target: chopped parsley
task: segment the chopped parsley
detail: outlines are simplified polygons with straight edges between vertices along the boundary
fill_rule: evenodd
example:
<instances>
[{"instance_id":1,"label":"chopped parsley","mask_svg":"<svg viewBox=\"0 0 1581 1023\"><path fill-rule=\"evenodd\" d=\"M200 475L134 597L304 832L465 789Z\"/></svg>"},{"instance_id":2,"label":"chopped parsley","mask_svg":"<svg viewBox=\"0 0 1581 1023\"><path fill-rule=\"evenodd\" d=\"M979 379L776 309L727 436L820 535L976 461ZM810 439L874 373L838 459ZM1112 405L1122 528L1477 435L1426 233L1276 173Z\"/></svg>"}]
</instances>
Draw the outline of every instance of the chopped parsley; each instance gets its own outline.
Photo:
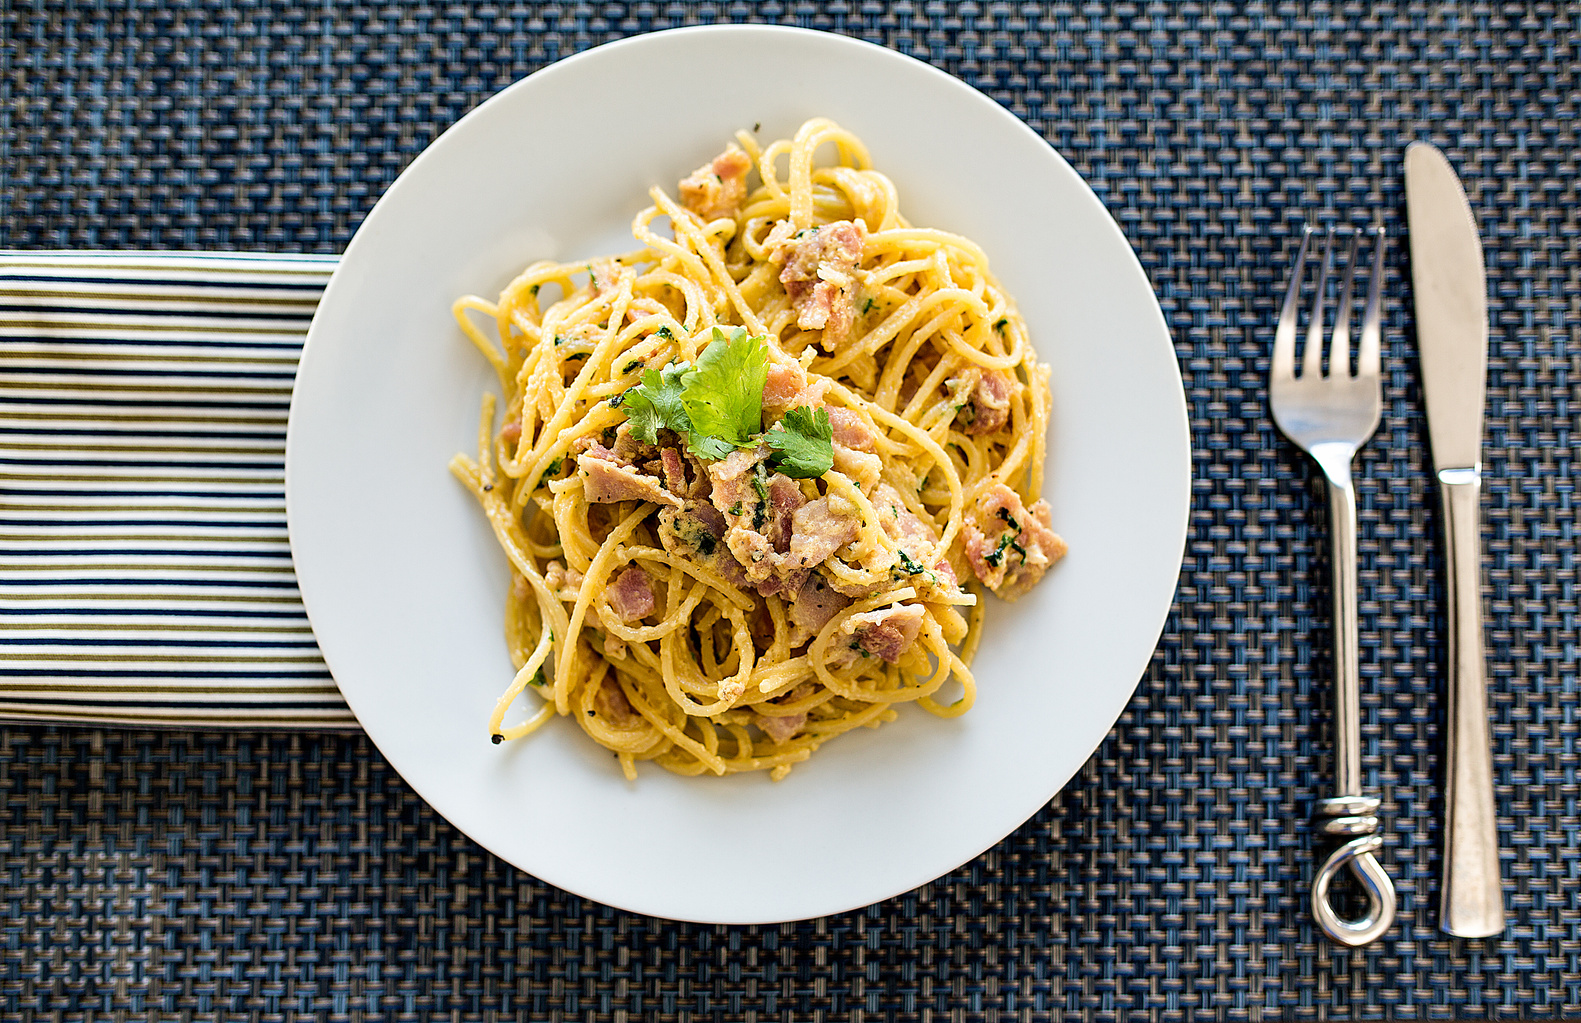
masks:
<instances>
[{"instance_id":1,"label":"chopped parsley","mask_svg":"<svg viewBox=\"0 0 1581 1023\"><path fill-rule=\"evenodd\" d=\"M924 566L914 561L905 550L902 549L897 551L899 564L906 573L913 575L922 574L928 571Z\"/></svg>"},{"instance_id":2,"label":"chopped parsley","mask_svg":"<svg viewBox=\"0 0 1581 1023\"><path fill-rule=\"evenodd\" d=\"M753 523L753 529L760 529L767 519L770 497L765 477L761 474L761 465L759 471L754 473L751 482L755 492L759 498L754 510Z\"/></svg>"},{"instance_id":3,"label":"chopped parsley","mask_svg":"<svg viewBox=\"0 0 1581 1023\"><path fill-rule=\"evenodd\" d=\"M1019 553L1024 564L1026 557L1026 549L1016 542L1017 533L1004 533L1001 537L994 551L984 556L984 562L993 567L999 567L1004 558L1007 549L1012 549Z\"/></svg>"}]
</instances>

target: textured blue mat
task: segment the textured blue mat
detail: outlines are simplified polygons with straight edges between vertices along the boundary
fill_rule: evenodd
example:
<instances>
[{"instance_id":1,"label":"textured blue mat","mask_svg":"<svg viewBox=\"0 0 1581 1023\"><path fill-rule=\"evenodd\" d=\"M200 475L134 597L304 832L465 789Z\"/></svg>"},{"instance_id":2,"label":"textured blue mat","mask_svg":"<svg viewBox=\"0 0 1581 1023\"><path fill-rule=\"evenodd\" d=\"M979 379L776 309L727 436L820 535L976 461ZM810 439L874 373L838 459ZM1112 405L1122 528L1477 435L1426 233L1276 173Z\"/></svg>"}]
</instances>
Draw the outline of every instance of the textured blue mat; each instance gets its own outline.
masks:
<instances>
[{"instance_id":1,"label":"textured blue mat","mask_svg":"<svg viewBox=\"0 0 1581 1023\"><path fill-rule=\"evenodd\" d=\"M1176 341L1192 419L1196 500L1177 602L1152 665L1119 725L1068 790L996 849L935 883L858 913L775 928L709 928L628 916L551 889L486 855L426 808L363 739L12 727L0 731L0 1011L9 1017L146 1019L210 1014L261 1019L1011 1019L1158 1020L1557 1018L1581 1005L1581 855L1575 506L1581 224L1577 218L1581 12L1574 4L773 3L346 5L253 2L25 3L0 4L0 247L340 251L381 190L440 130L495 90L559 57L626 34L683 24L753 18L848 32L923 58L984 90L1026 120L1073 162L1115 214L1155 284ZM1385 422L1361 463L1364 766L1369 786L1385 795L1386 862L1401 894L1400 922L1377 946L1351 953L1316 938L1304 905L1313 865L1306 816L1329 784L1322 512L1307 467L1266 418L1265 359L1291 239L1302 222L1384 225L1403 237L1402 151L1417 137L1438 142L1461 172L1490 246L1492 334L1485 510L1492 716L1510 928L1502 940L1454 941L1436 930L1444 589L1408 305L1389 307ZM1395 295L1409 291L1401 241L1388 259Z\"/></svg>"}]
</instances>

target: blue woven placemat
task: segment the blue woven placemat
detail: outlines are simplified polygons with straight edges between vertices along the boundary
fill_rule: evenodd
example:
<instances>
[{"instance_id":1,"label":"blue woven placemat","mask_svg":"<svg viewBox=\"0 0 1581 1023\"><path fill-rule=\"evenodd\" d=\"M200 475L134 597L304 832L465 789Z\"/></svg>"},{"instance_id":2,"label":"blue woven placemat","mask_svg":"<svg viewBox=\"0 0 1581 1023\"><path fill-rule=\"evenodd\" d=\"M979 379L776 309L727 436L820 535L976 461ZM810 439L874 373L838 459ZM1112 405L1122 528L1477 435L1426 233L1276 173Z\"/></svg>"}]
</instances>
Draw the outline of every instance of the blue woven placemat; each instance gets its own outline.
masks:
<instances>
[{"instance_id":1,"label":"blue woven placemat","mask_svg":"<svg viewBox=\"0 0 1581 1023\"><path fill-rule=\"evenodd\" d=\"M444 127L495 90L561 56L628 34L682 24L755 18L855 34L928 60L991 94L1060 148L1113 211L1156 286L1179 353L1194 434L1196 501L1178 599L1150 668L1116 729L1073 783L1019 831L971 864L900 898L835 918L764 928L697 927L626 915L554 890L486 855L438 818L361 738L8 727L0 731L1 1013L45 1018L590 1019L736 1020L1559 1018L1581 1004L1581 806L1574 494L1581 266L1578 182L1581 10L1563 3L641 3L463 6L189 2L0 4L0 248L340 250L382 189ZM1455 941L1436 931L1444 592L1409 314L1400 302L1389 309L1385 423L1361 460L1364 769L1368 786L1385 795L1386 861L1401 894L1400 922L1378 945L1352 953L1316 938L1303 905L1313 866L1306 816L1328 785L1323 526L1307 468L1266 419L1266 352L1292 236L1303 222L1402 226L1401 152L1416 137L1438 142L1461 172L1490 246L1492 334L1485 507L1492 721L1510 929L1501 940ZM1407 293L1406 253L1398 242L1388 263L1395 294Z\"/></svg>"}]
</instances>

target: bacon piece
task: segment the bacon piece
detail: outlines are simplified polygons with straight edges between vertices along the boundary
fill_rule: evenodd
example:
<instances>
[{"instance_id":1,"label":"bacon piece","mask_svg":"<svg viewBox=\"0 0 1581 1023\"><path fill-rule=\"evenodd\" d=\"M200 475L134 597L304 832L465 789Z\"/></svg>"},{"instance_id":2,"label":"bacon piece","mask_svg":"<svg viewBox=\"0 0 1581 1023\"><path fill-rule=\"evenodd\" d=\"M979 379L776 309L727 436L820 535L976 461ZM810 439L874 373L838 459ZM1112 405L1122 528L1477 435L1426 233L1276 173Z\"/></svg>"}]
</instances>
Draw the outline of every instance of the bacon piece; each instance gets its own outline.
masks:
<instances>
[{"instance_id":1,"label":"bacon piece","mask_svg":"<svg viewBox=\"0 0 1581 1023\"><path fill-rule=\"evenodd\" d=\"M807 385L806 375L799 366L774 363L768 366L762 396L762 402L765 413L773 412L782 413L794 404L795 399Z\"/></svg>"},{"instance_id":2,"label":"bacon piece","mask_svg":"<svg viewBox=\"0 0 1581 1023\"><path fill-rule=\"evenodd\" d=\"M781 706L772 702L758 705L756 724L772 742L782 743L793 737L804 729L808 718L807 712L803 711L792 714L773 714ZM797 685L788 695L789 704L794 705L811 697L816 689L809 683L804 682Z\"/></svg>"},{"instance_id":3,"label":"bacon piece","mask_svg":"<svg viewBox=\"0 0 1581 1023\"><path fill-rule=\"evenodd\" d=\"M681 507L681 499L663 488L658 479L622 462L615 453L594 442L578 458L578 465L584 476L584 492L589 502L610 503L629 500L648 501L670 507Z\"/></svg>"},{"instance_id":4,"label":"bacon piece","mask_svg":"<svg viewBox=\"0 0 1581 1023\"><path fill-rule=\"evenodd\" d=\"M770 540L775 551L782 554L788 551L793 534L795 512L808 503L795 480L775 472L768 477L767 486L769 497L768 521L762 531Z\"/></svg>"},{"instance_id":5,"label":"bacon piece","mask_svg":"<svg viewBox=\"0 0 1581 1023\"><path fill-rule=\"evenodd\" d=\"M614 728L622 730L631 730L645 725L645 720L640 713L635 710L617 681L612 677L606 677L594 697L593 708L597 715Z\"/></svg>"},{"instance_id":6,"label":"bacon piece","mask_svg":"<svg viewBox=\"0 0 1581 1023\"><path fill-rule=\"evenodd\" d=\"M658 456L658 450L656 446L638 440L631 432L630 423L626 422L617 426L613 447L608 450L613 454L616 461L628 465L632 465L653 460Z\"/></svg>"},{"instance_id":7,"label":"bacon piece","mask_svg":"<svg viewBox=\"0 0 1581 1023\"><path fill-rule=\"evenodd\" d=\"M934 547L938 540L938 535L934 528L909 509L898 491L888 483L881 483L875 490L872 496L873 505L879 516L880 525L889 536L900 541L900 547L919 563L924 563L935 555Z\"/></svg>"},{"instance_id":8,"label":"bacon piece","mask_svg":"<svg viewBox=\"0 0 1581 1023\"><path fill-rule=\"evenodd\" d=\"M759 727L774 744L784 743L805 728L807 717L806 711L791 715L768 715L758 714L756 721Z\"/></svg>"},{"instance_id":9,"label":"bacon piece","mask_svg":"<svg viewBox=\"0 0 1581 1023\"><path fill-rule=\"evenodd\" d=\"M602 297L618 290L622 276L630 271L625 268L614 258L603 257L591 261L588 265L590 280L596 297Z\"/></svg>"},{"instance_id":10,"label":"bacon piece","mask_svg":"<svg viewBox=\"0 0 1581 1023\"><path fill-rule=\"evenodd\" d=\"M656 605L650 578L645 570L632 564L615 577L607 592L610 609L624 622L628 623L641 620L654 612Z\"/></svg>"},{"instance_id":11,"label":"bacon piece","mask_svg":"<svg viewBox=\"0 0 1581 1023\"><path fill-rule=\"evenodd\" d=\"M858 451L837 442L832 444L833 468L857 483L863 491L869 490L881 479L883 468L882 460L877 454Z\"/></svg>"},{"instance_id":12,"label":"bacon piece","mask_svg":"<svg viewBox=\"0 0 1581 1023\"><path fill-rule=\"evenodd\" d=\"M751 157L732 142L725 151L680 182L679 189L683 205L706 222L723 217L735 218L746 195L746 175L752 168Z\"/></svg>"},{"instance_id":13,"label":"bacon piece","mask_svg":"<svg viewBox=\"0 0 1581 1023\"><path fill-rule=\"evenodd\" d=\"M967 435L981 435L994 432L1004 427L1009 417L1009 400L1016 387L1016 381L1011 374L998 370L983 372L975 368L963 376L946 381L946 386L950 387L952 394L967 393L966 401L957 413L957 419Z\"/></svg>"},{"instance_id":14,"label":"bacon piece","mask_svg":"<svg viewBox=\"0 0 1581 1023\"><path fill-rule=\"evenodd\" d=\"M1067 545L1051 528L1051 511L1046 501L1040 500L1027 509L1016 492L1002 484L995 484L978 497L972 517L963 525L962 533L967 559L977 577L1003 599L1014 600L1032 588L1052 565L1066 553Z\"/></svg>"},{"instance_id":15,"label":"bacon piece","mask_svg":"<svg viewBox=\"0 0 1581 1023\"><path fill-rule=\"evenodd\" d=\"M786 555L776 551L768 537L758 531L738 525L730 528L725 537L726 545L760 595L765 596L794 592L800 585L806 573L789 565Z\"/></svg>"},{"instance_id":16,"label":"bacon piece","mask_svg":"<svg viewBox=\"0 0 1581 1023\"><path fill-rule=\"evenodd\" d=\"M811 572L794 595L788 598L788 618L791 626L790 645L794 649L809 641L838 613L851 603L851 599L833 590L822 576Z\"/></svg>"},{"instance_id":17,"label":"bacon piece","mask_svg":"<svg viewBox=\"0 0 1581 1023\"><path fill-rule=\"evenodd\" d=\"M799 567L810 568L822 563L842 547L856 539L860 531L860 516L854 506L839 496L826 496L804 504L794 512L789 548L791 563Z\"/></svg>"},{"instance_id":18,"label":"bacon piece","mask_svg":"<svg viewBox=\"0 0 1581 1023\"><path fill-rule=\"evenodd\" d=\"M778 226L766 240L777 243L770 257L785 264L779 278L797 314L797 326L803 330L822 329L825 349L832 351L849 336L856 319L855 303L857 282L854 272L862 256L866 231L862 222L839 221L781 240L777 238Z\"/></svg>"},{"instance_id":19,"label":"bacon piece","mask_svg":"<svg viewBox=\"0 0 1581 1023\"><path fill-rule=\"evenodd\" d=\"M750 518L760 499L753 485L754 481L763 482L756 475L756 466L767 457L768 449L765 444L753 449L733 451L723 459L708 464L706 470L712 484L710 499L731 525L744 516Z\"/></svg>"},{"instance_id":20,"label":"bacon piece","mask_svg":"<svg viewBox=\"0 0 1581 1023\"><path fill-rule=\"evenodd\" d=\"M675 494L682 496L687 495L687 485L684 460L680 451L672 447L660 448L660 458L666 487Z\"/></svg>"},{"instance_id":21,"label":"bacon piece","mask_svg":"<svg viewBox=\"0 0 1581 1023\"><path fill-rule=\"evenodd\" d=\"M926 600L940 592L953 595L959 588L959 582L945 552L939 545L939 535L933 525L910 510L905 504L899 492L887 483L881 483L871 497L881 525L887 534L898 541L898 548L905 557L900 562L900 567L909 572L921 598Z\"/></svg>"},{"instance_id":22,"label":"bacon piece","mask_svg":"<svg viewBox=\"0 0 1581 1023\"><path fill-rule=\"evenodd\" d=\"M658 532L661 545L668 552L700 563L710 568L738 589L747 590L751 585L742 568L722 541L728 529L723 517L711 504L689 499L681 510L667 508L660 511Z\"/></svg>"},{"instance_id":23,"label":"bacon piece","mask_svg":"<svg viewBox=\"0 0 1581 1023\"><path fill-rule=\"evenodd\" d=\"M776 421L792 408L802 406L817 408L824 405L824 397L830 385L829 378L820 376L809 381L799 367L775 364L769 368L763 396L763 406L765 426Z\"/></svg>"},{"instance_id":24,"label":"bacon piece","mask_svg":"<svg viewBox=\"0 0 1581 1023\"><path fill-rule=\"evenodd\" d=\"M710 499L727 524L724 543L760 595L767 596L793 591L800 586L804 573L786 559L794 529L794 513L806 502L797 483L780 473L765 473L762 464L769 450L764 444L753 450L738 450L706 467L712 482Z\"/></svg>"},{"instance_id":25,"label":"bacon piece","mask_svg":"<svg viewBox=\"0 0 1581 1023\"><path fill-rule=\"evenodd\" d=\"M833 441L853 450L868 453L876 451L877 434L871 428L866 418L855 410L837 406L829 406L827 411L832 429Z\"/></svg>"},{"instance_id":26,"label":"bacon piece","mask_svg":"<svg viewBox=\"0 0 1581 1023\"><path fill-rule=\"evenodd\" d=\"M852 615L841 626L842 632L853 637L853 641L837 654L836 661L847 663L864 654L878 657L891 664L897 663L904 652L916 640L925 610L920 604L901 604Z\"/></svg>"}]
</instances>

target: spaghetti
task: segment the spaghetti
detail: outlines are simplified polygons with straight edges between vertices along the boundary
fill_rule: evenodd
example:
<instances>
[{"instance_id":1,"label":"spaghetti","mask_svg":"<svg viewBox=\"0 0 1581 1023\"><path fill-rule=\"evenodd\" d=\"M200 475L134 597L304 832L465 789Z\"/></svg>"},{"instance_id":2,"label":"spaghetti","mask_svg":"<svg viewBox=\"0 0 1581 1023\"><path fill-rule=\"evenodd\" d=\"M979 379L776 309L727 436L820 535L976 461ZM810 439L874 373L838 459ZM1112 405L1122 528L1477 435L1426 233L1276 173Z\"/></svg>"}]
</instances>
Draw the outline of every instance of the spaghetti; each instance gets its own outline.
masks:
<instances>
[{"instance_id":1,"label":"spaghetti","mask_svg":"<svg viewBox=\"0 0 1581 1023\"><path fill-rule=\"evenodd\" d=\"M460 326L498 372L504 401L484 395L476 459L458 454L451 468L478 499L513 569L505 625L516 674L488 721L495 742L527 735L556 714L571 716L633 776L641 760L684 774L769 770L776 781L835 735L893 720L897 704L914 702L943 717L965 713L976 693L969 665L979 634L982 587L1014 600L1065 552L1040 500L1050 389L1019 315L972 241L903 220L894 183L873 169L861 141L829 120L813 119L790 138L761 146L749 132L681 183L677 199L656 188L632 227L639 248L613 258L529 265L493 302L469 295L454 304ZM505 716L527 689L538 695L526 720L507 726Z\"/></svg>"}]
</instances>

